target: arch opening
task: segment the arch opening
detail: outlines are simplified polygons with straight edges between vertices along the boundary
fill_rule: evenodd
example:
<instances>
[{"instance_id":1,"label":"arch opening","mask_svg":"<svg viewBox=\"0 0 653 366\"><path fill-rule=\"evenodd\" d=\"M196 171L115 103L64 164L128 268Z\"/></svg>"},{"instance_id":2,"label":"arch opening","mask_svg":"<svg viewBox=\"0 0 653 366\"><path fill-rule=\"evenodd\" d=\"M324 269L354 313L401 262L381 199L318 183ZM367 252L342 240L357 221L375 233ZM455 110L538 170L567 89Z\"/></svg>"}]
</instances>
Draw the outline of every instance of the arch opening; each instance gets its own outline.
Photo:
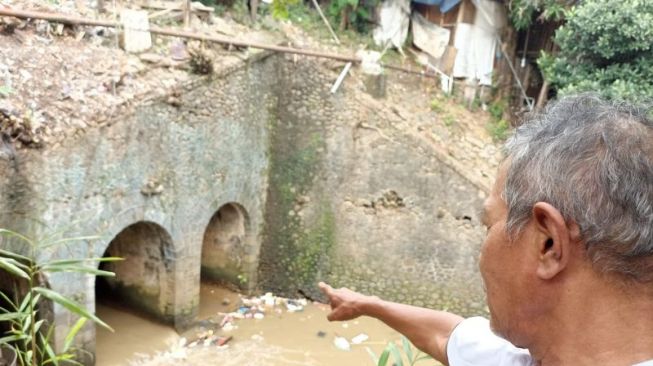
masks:
<instances>
[{"instance_id":1,"label":"arch opening","mask_svg":"<svg viewBox=\"0 0 653 366\"><path fill-rule=\"evenodd\" d=\"M113 262L104 262L100 264L99 268L114 273L116 277L97 277L95 289L96 301L109 303L132 309L166 323L171 323L173 314L174 277L173 270L175 256L171 237L163 228L154 223L142 221L126 227L110 242L102 257L119 257L124 260Z\"/></svg>"},{"instance_id":2,"label":"arch opening","mask_svg":"<svg viewBox=\"0 0 653 366\"><path fill-rule=\"evenodd\" d=\"M165 349L168 339L174 339L177 335L171 324L174 320L173 312L174 282L173 264L175 259L172 240L166 230L156 223L141 221L128 226L115 236L104 252L103 257L120 257L124 260L113 262L103 262L99 265L100 269L113 272L115 277L97 276L95 282L96 314L114 329L113 333L101 327L96 327L95 348L95 364L123 364L142 349L161 350Z\"/></svg>"},{"instance_id":3,"label":"arch opening","mask_svg":"<svg viewBox=\"0 0 653 366\"><path fill-rule=\"evenodd\" d=\"M201 280L207 282L212 282L242 289L247 288L249 280L248 276L252 253L249 235L249 220L247 212L240 204L232 202L221 206L211 218L206 228L203 239L201 261Z\"/></svg>"}]
</instances>

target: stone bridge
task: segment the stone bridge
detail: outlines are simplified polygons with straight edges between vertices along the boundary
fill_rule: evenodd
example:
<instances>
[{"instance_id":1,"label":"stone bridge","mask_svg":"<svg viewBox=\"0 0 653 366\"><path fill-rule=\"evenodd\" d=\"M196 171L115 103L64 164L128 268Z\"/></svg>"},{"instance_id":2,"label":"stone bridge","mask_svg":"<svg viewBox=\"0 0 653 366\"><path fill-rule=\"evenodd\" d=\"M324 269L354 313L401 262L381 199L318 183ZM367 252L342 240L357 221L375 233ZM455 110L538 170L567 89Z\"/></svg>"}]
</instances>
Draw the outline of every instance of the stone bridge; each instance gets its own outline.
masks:
<instances>
[{"instance_id":1,"label":"stone bridge","mask_svg":"<svg viewBox=\"0 0 653 366\"><path fill-rule=\"evenodd\" d=\"M312 61L292 62L281 56L264 56L209 79L199 77L189 84L180 86L179 102L172 103L162 94L101 126L45 149L18 149L0 159L0 225L35 238L99 235L99 239L79 241L39 250L39 259L116 256L126 260L101 265L116 274L115 279L97 280L91 276L56 273L46 275L50 287L94 309L96 296L109 295L181 329L196 319L201 278L223 281L246 292L271 291L289 296L306 295L319 298L315 285L320 279L403 302L451 309L467 314L483 313L483 297L476 269L476 253L483 234L475 215L486 190L446 162L445 157L426 142L411 135L389 105L346 88L334 95L327 93L335 74ZM66 310L54 305L57 344L61 344L68 325L76 321ZM79 341L88 351L94 351L95 327L89 323ZM19 249L14 241L1 244ZM9 289L7 278L0 288Z\"/></svg>"}]
</instances>

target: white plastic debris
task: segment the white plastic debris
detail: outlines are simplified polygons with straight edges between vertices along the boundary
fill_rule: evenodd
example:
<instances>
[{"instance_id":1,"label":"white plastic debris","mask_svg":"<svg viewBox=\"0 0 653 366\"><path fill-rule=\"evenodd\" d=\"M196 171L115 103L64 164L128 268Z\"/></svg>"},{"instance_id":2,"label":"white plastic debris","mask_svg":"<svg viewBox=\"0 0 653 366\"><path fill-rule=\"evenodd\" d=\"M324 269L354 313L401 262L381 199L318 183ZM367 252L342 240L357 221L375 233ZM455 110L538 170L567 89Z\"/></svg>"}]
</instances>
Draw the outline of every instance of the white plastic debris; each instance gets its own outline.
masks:
<instances>
[{"instance_id":1,"label":"white plastic debris","mask_svg":"<svg viewBox=\"0 0 653 366\"><path fill-rule=\"evenodd\" d=\"M181 337L178 341L178 346L179 348L183 348L187 343L187 339L185 337Z\"/></svg>"},{"instance_id":2,"label":"white plastic debris","mask_svg":"<svg viewBox=\"0 0 653 366\"><path fill-rule=\"evenodd\" d=\"M231 331L237 328L237 326L236 326L229 322L230 323L227 323L221 328L225 331Z\"/></svg>"},{"instance_id":3,"label":"white plastic debris","mask_svg":"<svg viewBox=\"0 0 653 366\"><path fill-rule=\"evenodd\" d=\"M337 348L344 351L350 351L351 347L349 342L346 338L338 336L336 336L333 342L336 347Z\"/></svg>"},{"instance_id":4,"label":"white plastic debris","mask_svg":"<svg viewBox=\"0 0 653 366\"><path fill-rule=\"evenodd\" d=\"M268 292L268 293L261 297L261 299L265 305L271 307L275 305L275 298L272 293Z\"/></svg>"},{"instance_id":5,"label":"white plastic debris","mask_svg":"<svg viewBox=\"0 0 653 366\"><path fill-rule=\"evenodd\" d=\"M351 341L352 344L360 344L363 342L364 342L369 339L369 336L367 334L363 333L360 334L352 338Z\"/></svg>"},{"instance_id":6,"label":"white plastic debris","mask_svg":"<svg viewBox=\"0 0 653 366\"><path fill-rule=\"evenodd\" d=\"M254 318L257 319L261 320L262 319L265 317L263 313L259 312L258 312L254 314Z\"/></svg>"}]
</instances>

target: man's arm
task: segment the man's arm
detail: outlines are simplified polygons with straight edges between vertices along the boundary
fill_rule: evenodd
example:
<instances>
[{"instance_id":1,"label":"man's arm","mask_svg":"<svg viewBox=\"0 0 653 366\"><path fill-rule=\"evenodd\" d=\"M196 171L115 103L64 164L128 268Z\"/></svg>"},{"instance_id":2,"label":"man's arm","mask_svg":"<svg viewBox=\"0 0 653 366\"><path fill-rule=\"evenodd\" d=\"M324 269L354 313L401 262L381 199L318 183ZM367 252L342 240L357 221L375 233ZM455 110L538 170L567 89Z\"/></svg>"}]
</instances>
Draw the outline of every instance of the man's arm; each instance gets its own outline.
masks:
<instances>
[{"instance_id":1,"label":"man's arm","mask_svg":"<svg viewBox=\"0 0 653 366\"><path fill-rule=\"evenodd\" d=\"M362 316L368 316L376 318L405 336L419 349L430 355L443 364L448 365L446 350L448 339L454 328L464 319L455 314L381 300L375 296L367 296L345 288L335 289L321 281L319 286L322 291L329 299L332 311L327 317L329 321L339 321L350 320Z\"/></svg>"}]
</instances>

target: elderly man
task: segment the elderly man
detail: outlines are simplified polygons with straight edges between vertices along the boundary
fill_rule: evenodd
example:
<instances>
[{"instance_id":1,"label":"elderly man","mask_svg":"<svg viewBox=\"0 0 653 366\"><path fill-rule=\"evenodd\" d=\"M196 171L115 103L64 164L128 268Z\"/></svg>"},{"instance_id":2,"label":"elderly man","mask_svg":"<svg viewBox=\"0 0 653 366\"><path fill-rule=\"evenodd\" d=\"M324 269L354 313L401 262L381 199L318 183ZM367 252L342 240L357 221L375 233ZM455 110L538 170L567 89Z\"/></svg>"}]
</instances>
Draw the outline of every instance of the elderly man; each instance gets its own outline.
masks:
<instances>
[{"instance_id":1,"label":"elderly man","mask_svg":"<svg viewBox=\"0 0 653 366\"><path fill-rule=\"evenodd\" d=\"M330 300L332 311L328 316L328 320L346 320L365 315L375 317L406 336L419 348L445 364L454 366L491 365L653 365L653 122L647 110L605 101L595 96L581 95L552 102L543 113L531 116L506 144L506 155L491 194L484 204L482 223L487 229L487 235L481 249L479 265L486 289L490 321L478 317L465 319L454 314L394 303L320 283L320 287Z\"/></svg>"}]
</instances>

